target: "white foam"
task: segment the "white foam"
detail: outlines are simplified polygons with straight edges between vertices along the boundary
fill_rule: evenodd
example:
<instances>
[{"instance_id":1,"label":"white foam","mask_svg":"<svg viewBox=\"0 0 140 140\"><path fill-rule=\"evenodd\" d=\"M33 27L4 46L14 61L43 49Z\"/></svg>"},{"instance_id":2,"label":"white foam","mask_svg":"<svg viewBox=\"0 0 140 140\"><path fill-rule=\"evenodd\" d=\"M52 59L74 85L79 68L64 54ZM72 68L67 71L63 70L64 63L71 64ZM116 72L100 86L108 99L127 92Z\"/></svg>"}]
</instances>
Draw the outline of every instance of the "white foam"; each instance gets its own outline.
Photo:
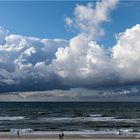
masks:
<instances>
[{"instance_id":1,"label":"white foam","mask_svg":"<svg viewBox=\"0 0 140 140\"><path fill-rule=\"evenodd\" d=\"M9 120L10 121L21 120L25 118L24 116L17 116L11 117L7 116L9 117L5 116L6 117L0 116L0 120L3 121Z\"/></svg>"},{"instance_id":2,"label":"white foam","mask_svg":"<svg viewBox=\"0 0 140 140\"><path fill-rule=\"evenodd\" d=\"M91 114L88 116L93 117L102 117L102 115L100 114Z\"/></svg>"},{"instance_id":3,"label":"white foam","mask_svg":"<svg viewBox=\"0 0 140 140\"><path fill-rule=\"evenodd\" d=\"M124 133L128 133L133 132L133 129L119 129L120 132Z\"/></svg>"},{"instance_id":4,"label":"white foam","mask_svg":"<svg viewBox=\"0 0 140 140\"><path fill-rule=\"evenodd\" d=\"M65 122L66 120L66 122L74 120L76 118L61 118L57 117L53 117L51 118L39 118L40 121L51 122Z\"/></svg>"},{"instance_id":5,"label":"white foam","mask_svg":"<svg viewBox=\"0 0 140 140\"><path fill-rule=\"evenodd\" d=\"M121 134L129 135L130 133L130 135L133 134L140 134L140 132L134 132L130 129L105 129L103 130L97 130L99 131L94 130L90 130L74 131L63 131L64 134L71 135L75 135L73 134L80 135L89 135L87 136L94 135L104 135L108 134L119 135L121 131ZM59 131L33 131L32 129L28 128L26 129L11 129L11 132L14 133L18 131L21 133L28 133L40 135L57 135L63 132Z\"/></svg>"},{"instance_id":6,"label":"white foam","mask_svg":"<svg viewBox=\"0 0 140 140\"><path fill-rule=\"evenodd\" d=\"M34 131L30 128L22 129L14 129L14 128L9 131L11 132L17 132L18 131L24 133L28 133Z\"/></svg>"},{"instance_id":7,"label":"white foam","mask_svg":"<svg viewBox=\"0 0 140 140\"><path fill-rule=\"evenodd\" d=\"M122 122L131 123L135 123L140 122L140 119L120 119L113 117L103 117L99 116L95 115L97 116L87 117L81 117L69 118L67 117L63 118L59 117L45 118L39 118L40 121L49 122L57 122L55 123L59 122L57 123L62 122Z\"/></svg>"}]
</instances>

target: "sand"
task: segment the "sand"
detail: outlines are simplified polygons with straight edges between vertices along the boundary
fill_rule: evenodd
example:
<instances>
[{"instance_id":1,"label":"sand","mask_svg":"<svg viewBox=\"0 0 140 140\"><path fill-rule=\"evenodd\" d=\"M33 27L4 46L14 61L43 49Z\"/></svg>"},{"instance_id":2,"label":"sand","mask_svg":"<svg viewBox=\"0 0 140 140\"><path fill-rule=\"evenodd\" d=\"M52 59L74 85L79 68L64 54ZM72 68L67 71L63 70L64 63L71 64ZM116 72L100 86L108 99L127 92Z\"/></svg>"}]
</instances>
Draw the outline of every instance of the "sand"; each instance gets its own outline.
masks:
<instances>
[{"instance_id":1,"label":"sand","mask_svg":"<svg viewBox=\"0 0 140 140\"><path fill-rule=\"evenodd\" d=\"M26 138L18 137L20 138L12 137L13 138L9 137L4 137L6 138L3 137L1 138L0 139L1 140L61 140L58 138L46 138L48 137L44 138ZM126 138L128 139L122 138L118 138L120 139L114 138L107 138L109 139L101 138L103 139L99 138L98 139L96 138L89 138L91 139L87 138L65 138L62 140L133 140L138 138L135 138L131 139L133 138L130 139Z\"/></svg>"},{"instance_id":2,"label":"sand","mask_svg":"<svg viewBox=\"0 0 140 140\"><path fill-rule=\"evenodd\" d=\"M137 139L139 138L63 138L63 140L132 140ZM48 137L41 138L37 138L29 137L31 138L27 137L29 138L17 137L19 138L15 137L1 137L0 140L61 140L58 138L46 138Z\"/></svg>"},{"instance_id":3,"label":"sand","mask_svg":"<svg viewBox=\"0 0 140 140\"><path fill-rule=\"evenodd\" d=\"M95 134L93 135L88 136L90 135L78 135L72 134L68 135L66 134L63 139L66 140L106 140L104 139L111 140L125 140L123 139L129 140L140 139L139 135L127 135L123 134L119 135L107 134L109 135L105 134L107 135L104 134L100 135ZM0 140L60 140L58 136L58 135L39 134L29 133L20 133L20 134L18 137L16 133L6 132L0 132Z\"/></svg>"}]
</instances>

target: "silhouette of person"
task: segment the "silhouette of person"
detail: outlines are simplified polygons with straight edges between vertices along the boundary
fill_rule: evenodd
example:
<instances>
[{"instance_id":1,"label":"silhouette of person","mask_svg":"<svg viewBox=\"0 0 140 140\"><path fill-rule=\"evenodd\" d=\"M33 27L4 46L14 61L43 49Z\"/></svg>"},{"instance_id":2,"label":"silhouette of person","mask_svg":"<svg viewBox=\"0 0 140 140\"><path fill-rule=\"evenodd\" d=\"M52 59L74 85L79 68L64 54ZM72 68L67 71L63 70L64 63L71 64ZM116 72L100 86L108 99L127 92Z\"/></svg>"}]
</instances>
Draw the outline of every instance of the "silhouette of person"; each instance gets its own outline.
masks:
<instances>
[{"instance_id":1,"label":"silhouette of person","mask_svg":"<svg viewBox=\"0 0 140 140\"><path fill-rule=\"evenodd\" d=\"M19 131L17 131L17 136L19 136Z\"/></svg>"},{"instance_id":2,"label":"silhouette of person","mask_svg":"<svg viewBox=\"0 0 140 140\"><path fill-rule=\"evenodd\" d=\"M59 139L62 139L62 135L60 133L59 135Z\"/></svg>"},{"instance_id":3,"label":"silhouette of person","mask_svg":"<svg viewBox=\"0 0 140 140\"><path fill-rule=\"evenodd\" d=\"M64 135L63 131L61 135L62 137L63 140Z\"/></svg>"}]
</instances>

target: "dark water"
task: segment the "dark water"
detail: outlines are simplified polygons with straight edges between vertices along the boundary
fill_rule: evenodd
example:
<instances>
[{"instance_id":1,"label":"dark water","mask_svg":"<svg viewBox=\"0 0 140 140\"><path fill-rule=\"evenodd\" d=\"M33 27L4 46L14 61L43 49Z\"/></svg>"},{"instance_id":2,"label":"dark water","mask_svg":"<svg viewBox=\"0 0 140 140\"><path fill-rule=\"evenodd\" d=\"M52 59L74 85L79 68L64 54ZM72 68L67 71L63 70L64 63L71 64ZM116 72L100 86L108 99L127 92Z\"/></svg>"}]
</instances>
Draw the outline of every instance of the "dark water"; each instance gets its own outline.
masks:
<instances>
[{"instance_id":1,"label":"dark water","mask_svg":"<svg viewBox=\"0 0 140 140\"><path fill-rule=\"evenodd\" d=\"M82 102L67 102L69 103L61 102L34 102L23 102L19 103L15 102L4 102L0 104L0 131L13 131L17 129L24 131L72 131L105 132L116 132L120 131L128 133L131 132L140 132L140 103L107 103L109 102L104 103Z\"/></svg>"}]
</instances>

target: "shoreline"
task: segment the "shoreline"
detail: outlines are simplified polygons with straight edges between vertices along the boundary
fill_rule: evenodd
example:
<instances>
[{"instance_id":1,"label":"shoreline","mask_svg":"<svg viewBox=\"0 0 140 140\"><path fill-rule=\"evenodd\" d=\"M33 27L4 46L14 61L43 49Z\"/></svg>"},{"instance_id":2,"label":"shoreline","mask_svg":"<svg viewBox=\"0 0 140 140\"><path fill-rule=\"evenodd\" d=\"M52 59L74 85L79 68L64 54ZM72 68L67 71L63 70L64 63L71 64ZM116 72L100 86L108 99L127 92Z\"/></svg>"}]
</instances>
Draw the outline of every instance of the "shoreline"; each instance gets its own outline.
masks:
<instances>
[{"instance_id":1,"label":"shoreline","mask_svg":"<svg viewBox=\"0 0 140 140\"><path fill-rule=\"evenodd\" d=\"M84 140L93 140L91 139L98 140L105 140L103 139L112 140L117 140L117 139L121 140L125 139L128 140L139 139L140 137L140 135L134 134L136 135L132 134L123 134L119 135L111 134L93 134L89 135L81 134L82 135L74 134L65 134L63 139L67 139L71 140L73 139L77 140L75 139ZM17 133L7 132L0 132L0 140L35 140L33 139L38 140L49 140L53 139L54 140L58 140L59 138L59 134L51 134L41 133L43 134L35 133L20 133L18 137Z\"/></svg>"}]
</instances>

